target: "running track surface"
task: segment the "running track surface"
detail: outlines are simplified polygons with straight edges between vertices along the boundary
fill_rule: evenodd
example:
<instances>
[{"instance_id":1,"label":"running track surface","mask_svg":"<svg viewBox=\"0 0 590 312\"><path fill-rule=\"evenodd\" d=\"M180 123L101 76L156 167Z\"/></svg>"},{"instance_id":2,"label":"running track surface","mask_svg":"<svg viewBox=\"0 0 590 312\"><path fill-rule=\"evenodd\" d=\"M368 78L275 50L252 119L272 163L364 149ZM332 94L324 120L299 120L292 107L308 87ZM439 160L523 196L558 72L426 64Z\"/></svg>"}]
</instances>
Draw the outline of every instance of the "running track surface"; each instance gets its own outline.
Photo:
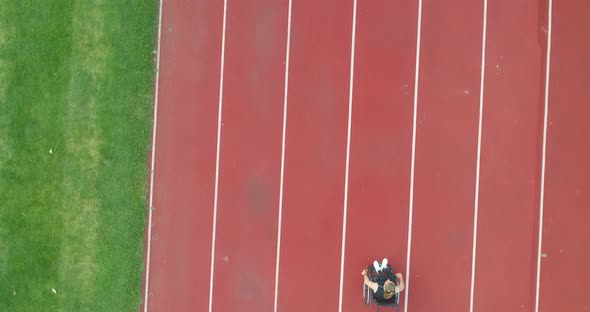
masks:
<instances>
[{"instance_id":1,"label":"running track surface","mask_svg":"<svg viewBox=\"0 0 590 312\"><path fill-rule=\"evenodd\" d=\"M590 82L590 25L585 21L590 5L586 0L425 0L401 1L379 0L166 0L162 2L151 184L149 228L146 241L145 311L366 311L361 294L361 269L375 259L388 257L395 270L404 274L407 287L400 302L402 311L590 311L587 282L590 278L590 239L589 124Z\"/></svg>"}]
</instances>

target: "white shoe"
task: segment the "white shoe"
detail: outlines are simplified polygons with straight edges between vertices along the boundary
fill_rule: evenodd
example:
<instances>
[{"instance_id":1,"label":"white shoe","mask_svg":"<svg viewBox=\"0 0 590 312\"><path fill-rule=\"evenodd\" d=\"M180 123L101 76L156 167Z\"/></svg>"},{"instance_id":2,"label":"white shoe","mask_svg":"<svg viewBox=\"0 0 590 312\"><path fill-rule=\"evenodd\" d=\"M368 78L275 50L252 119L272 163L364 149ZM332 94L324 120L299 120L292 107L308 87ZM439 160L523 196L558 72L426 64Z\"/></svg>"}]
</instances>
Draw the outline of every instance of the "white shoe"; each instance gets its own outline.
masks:
<instances>
[{"instance_id":1,"label":"white shoe","mask_svg":"<svg viewBox=\"0 0 590 312\"><path fill-rule=\"evenodd\" d=\"M382 269L381 268L378 262L376 261L374 261L373 265L377 273L378 272Z\"/></svg>"},{"instance_id":2,"label":"white shoe","mask_svg":"<svg viewBox=\"0 0 590 312\"><path fill-rule=\"evenodd\" d=\"M388 263L388 262L387 258L384 258L382 262L381 269L382 270L386 268Z\"/></svg>"}]
</instances>

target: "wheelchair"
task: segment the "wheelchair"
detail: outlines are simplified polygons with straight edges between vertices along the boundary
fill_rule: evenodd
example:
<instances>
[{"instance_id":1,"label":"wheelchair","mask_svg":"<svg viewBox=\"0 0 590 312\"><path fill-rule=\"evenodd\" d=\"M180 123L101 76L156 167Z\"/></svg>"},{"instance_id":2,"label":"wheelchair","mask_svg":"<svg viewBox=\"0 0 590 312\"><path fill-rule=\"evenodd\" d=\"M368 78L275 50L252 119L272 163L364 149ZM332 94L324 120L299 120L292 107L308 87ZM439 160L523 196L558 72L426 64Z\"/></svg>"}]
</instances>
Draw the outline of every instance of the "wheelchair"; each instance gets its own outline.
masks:
<instances>
[{"instance_id":1,"label":"wheelchair","mask_svg":"<svg viewBox=\"0 0 590 312\"><path fill-rule=\"evenodd\" d=\"M396 293L393 297L387 300L380 300L374 297L373 291L367 286L363 283L363 296L365 304L370 308L374 303L377 311L380 311L380 308L391 308L397 312L399 312L399 307L400 293ZM367 275L372 282L377 282L380 277L378 272L376 272L373 266L370 265L366 267ZM396 286L400 284L397 278L393 281ZM394 272L390 265L386 266Z\"/></svg>"}]
</instances>

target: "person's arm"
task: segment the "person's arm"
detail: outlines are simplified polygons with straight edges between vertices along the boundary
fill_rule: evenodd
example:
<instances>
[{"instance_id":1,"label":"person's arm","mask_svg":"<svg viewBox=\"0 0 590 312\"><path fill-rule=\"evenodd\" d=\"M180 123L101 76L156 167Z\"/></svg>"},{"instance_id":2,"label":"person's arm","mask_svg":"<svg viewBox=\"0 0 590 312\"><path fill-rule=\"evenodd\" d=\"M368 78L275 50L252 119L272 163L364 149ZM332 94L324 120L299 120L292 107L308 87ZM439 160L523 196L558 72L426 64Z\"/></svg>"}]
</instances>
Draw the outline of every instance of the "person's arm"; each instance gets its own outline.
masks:
<instances>
[{"instance_id":1,"label":"person's arm","mask_svg":"<svg viewBox=\"0 0 590 312\"><path fill-rule=\"evenodd\" d=\"M378 284L375 282L370 281L370 279L368 278L366 270L364 270L363 269L362 274L364 278L364 284L370 288L374 292L376 292L378 289Z\"/></svg>"},{"instance_id":2,"label":"person's arm","mask_svg":"<svg viewBox=\"0 0 590 312\"><path fill-rule=\"evenodd\" d=\"M394 281L396 280L396 275L394 275L391 269L392 268L388 266L388 267L383 270L383 271L386 275L389 280Z\"/></svg>"},{"instance_id":3,"label":"person's arm","mask_svg":"<svg viewBox=\"0 0 590 312\"><path fill-rule=\"evenodd\" d=\"M395 276L397 277L399 285L398 284L395 288L395 293L399 293L405 289L405 287L402 274L401 273L397 273Z\"/></svg>"}]
</instances>

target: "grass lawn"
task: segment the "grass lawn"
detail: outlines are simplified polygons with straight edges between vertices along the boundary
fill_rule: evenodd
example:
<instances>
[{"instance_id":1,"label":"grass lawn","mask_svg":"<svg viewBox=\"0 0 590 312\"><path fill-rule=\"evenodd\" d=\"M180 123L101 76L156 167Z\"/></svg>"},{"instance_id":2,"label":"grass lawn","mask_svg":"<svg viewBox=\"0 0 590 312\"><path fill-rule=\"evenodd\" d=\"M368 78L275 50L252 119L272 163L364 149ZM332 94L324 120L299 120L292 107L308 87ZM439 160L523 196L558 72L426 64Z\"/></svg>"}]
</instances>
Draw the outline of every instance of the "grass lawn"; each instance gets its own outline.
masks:
<instances>
[{"instance_id":1,"label":"grass lawn","mask_svg":"<svg viewBox=\"0 0 590 312\"><path fill-rule=\"evenodd\" d=\"M143 266L143 236L145 225L147 178L147 161L151 125L154 35L157 27L157 0L0 0L0 311L137 311L141 300L141 285Z\"/></svg>"}]
</instances>

